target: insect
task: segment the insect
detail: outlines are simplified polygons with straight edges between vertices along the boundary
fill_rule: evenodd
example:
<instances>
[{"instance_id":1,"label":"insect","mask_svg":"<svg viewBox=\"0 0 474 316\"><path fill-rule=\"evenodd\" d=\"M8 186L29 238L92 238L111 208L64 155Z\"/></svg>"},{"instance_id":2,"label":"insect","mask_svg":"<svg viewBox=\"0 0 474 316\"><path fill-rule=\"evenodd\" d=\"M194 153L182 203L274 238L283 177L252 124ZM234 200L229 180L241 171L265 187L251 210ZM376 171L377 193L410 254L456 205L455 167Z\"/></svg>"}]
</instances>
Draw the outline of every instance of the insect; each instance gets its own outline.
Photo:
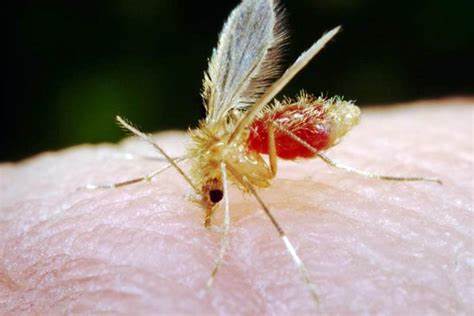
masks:
<instances>
[{"instance_id":1,"label":"insect","mask_svg":"<svg viewBox=\"0 0 474 316\"><path fill-rule=\"evenodd\" d=\"M148 135L142 132L118 116L119 124L155 147L167 161L168 165L143 177L109 185L88 185L88 189L116 188L152 179L165 170L171 168L180 173L199 197L198 202L204 210L204 225L209 228L214 211L223 203L224 225L219 253L206 286L211 287L229 245L230 207L228 192L229 183L254 196L262 209L277 231L315 301L319 300L317 293L306 268L286 234L258 193L258 189L267 188L277 173L278 159L300 159L319 158L331 166L372 178L399 181L441 181L434 179L415 177L396 177L373 174L338 164L323 153L338 143L345 134L359 122L360 110L353 102L337 97L331 98L315 97L303 92L296 98L273 102L274 97L289 83L292 78L310 62L340 30L338 26L325 34L295 61L283 74L280 70L281 50L287 39L287 33L282 23L283 13L276 0L243 0L233 11L224 26L204 77L203 99L207 114L197 128L189 131L191 144L185 157L172 158ZM189 174L179 165L188 160L192 166Z\"/></svg>"}]
</instances>

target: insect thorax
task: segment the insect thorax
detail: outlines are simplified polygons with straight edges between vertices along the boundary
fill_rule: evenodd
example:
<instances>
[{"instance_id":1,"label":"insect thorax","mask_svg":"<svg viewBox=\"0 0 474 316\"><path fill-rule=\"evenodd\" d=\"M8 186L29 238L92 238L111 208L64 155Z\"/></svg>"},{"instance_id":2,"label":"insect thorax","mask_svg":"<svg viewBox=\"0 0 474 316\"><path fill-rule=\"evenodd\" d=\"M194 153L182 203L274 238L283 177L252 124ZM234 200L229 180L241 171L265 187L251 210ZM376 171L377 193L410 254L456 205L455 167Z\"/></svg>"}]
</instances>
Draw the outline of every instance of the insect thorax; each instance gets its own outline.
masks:
<instances>
[{"instance_id":1,"label":"insect thorax","mask_svg":"<svg viewBox=\"0 0 474 316\"><path fill-rule=\"evenodd\" d=\"M221 164L223 161L229 169L239 173L238 175L229 171L229 180L238 185L242 189L246 190L240 183L238 177L243 176L252 184L259 187L268 187L270 184L271 174L267 165L263 158L257 153L248 150L247 142L248 134L246 133L239 139L230 144L227 143L230 133L229 128L223 124L209 124L201 123L199 128L190 131L192 142L187 154L194 160L191 169L191 176L193 180L198 186L202 190L201 194L205 195L210 190L222 187Z\"/></svg>"}]
</instances>

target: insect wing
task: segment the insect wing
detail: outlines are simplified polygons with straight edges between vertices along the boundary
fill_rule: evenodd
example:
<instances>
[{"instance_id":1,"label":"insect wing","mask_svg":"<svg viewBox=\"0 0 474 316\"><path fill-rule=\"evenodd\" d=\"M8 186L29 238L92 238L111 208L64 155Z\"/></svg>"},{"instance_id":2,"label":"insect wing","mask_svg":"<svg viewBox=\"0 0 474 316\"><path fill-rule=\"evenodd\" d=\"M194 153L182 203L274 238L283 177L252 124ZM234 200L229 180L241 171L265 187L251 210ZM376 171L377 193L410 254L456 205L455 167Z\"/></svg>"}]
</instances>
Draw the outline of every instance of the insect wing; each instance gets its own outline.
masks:
<instances>
[{"instance_id":1,"label":"insect wing","mask_svg":"<svg viewBox=\"0 0 474 316\"><path fill-rule=\"evenodd\" d=\"M274 0L243 0L241 4L233 11L225 24L220 36L218 46L214 51L204 81L203 97L207 111L207 122L219 121L232 109L244 109L257 100L280 73L279 63L281 54L281 48L286 38L285 32L282 26L282 14Z\"/></svg>"},{"instance_id":2,"label":"insect wing","mask_svg":"<svg viewBox=\"0 0 474 316\"><path fill-rule=\"evenodd\" d=\"M229 143L233 142L237 137L252 121L257 114L281 91L294 77L297 74L310 62L312 58L316 56L328 43L340 30L340 27L336 27L325 34L295 61L291 67L287 69L283 75L269 87L245 114L236 126L229 139L228 140Z\"/></svg>"}]
</instances>

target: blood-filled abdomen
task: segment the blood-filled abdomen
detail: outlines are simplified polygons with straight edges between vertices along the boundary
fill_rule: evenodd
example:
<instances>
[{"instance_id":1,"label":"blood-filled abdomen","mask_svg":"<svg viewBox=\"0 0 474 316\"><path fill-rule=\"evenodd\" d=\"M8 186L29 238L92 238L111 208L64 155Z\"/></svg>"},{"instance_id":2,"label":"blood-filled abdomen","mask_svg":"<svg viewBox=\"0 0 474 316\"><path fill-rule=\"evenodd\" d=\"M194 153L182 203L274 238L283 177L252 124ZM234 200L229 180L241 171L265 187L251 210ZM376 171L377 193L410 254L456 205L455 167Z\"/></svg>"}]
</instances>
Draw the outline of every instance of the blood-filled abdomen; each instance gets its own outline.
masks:
<instances>
[{"instance_id":1,"label":"blood-filled abdomen","mask_svg":"<svg viewBox=\"0 0 474 316\"><path fill-rule=\"evenodd\" d=\"M325 125L322 110L315 107L311 109L306 106L296 105L288 105L268 112L254 121L250 128L250 134L248 140L248 146L249 150L256 151L262 154L269 154L269 124L275 123L280 126L285 130L274 128L277 157L284 159L291 160L299 158L310 158L315 156L317 151L324 149L329 145L329 130ZM312 150L284 131L289 131L313 148Z\"/></svg>"},{"instance_id":2,"label":"blood-filled abdomen","mask_svg":"<svg viewBox=\"0 0 474 316\"><path fill-rule=\"evenodd\" d=\"M312 158L320 151L325 150L338 143L341 138L355 125L359 122L360 112L359 108L349 101L345 101L341 98L335 97L330 99L318 98L302 93L296 101L288 100L283 103L277 103L273 108L269 109L252 122L248 139L248 149L263 154L269 154L269 123L274 125L276 151L279 158L290 160L301 158Z\"/></svg>"}]
</instances>

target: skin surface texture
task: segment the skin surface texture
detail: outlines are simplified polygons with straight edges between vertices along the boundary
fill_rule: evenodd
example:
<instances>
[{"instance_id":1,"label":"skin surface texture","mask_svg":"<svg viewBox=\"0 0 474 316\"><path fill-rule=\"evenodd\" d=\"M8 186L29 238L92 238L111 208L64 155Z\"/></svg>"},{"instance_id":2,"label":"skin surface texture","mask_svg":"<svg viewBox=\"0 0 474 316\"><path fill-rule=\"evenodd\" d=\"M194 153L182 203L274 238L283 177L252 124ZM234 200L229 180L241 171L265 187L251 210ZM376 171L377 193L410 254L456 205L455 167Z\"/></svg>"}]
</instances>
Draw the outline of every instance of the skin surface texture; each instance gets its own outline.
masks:
<instances>
[{"instance_id":1,"label":"skin surface texture","mask_svg":"<svg viewBox=\"0 0 474 316\"><path fill-rule=\"evenodd\" d=\"M296 247L318 289L320 303L317 311L307 290L276 232L254 199L231 186L230 201L232 216L230 247L211 291L206 295L202 292L218 252L222 211L216 213L211 231L203 227L203 210L189 199L192 191L174 170L169 170L149 183L142 183L118 189L91 191L75 189L90 183L99 184L121 181L146 174L162 166L163 162L139 159L125 159L123 152L149 156L155 154L151 147L132 137L116 145L79 146L53 153L45 153L16 164L0 164L0 314L114 314L285 315L320 314L453 315L473 315L473 271L473 131L474 99L448 99L364 110L361 123L342 142L326 153L333 159L360 169L394 175L437 177L443 179L444 185L432 183L400 183L367 179L332 168L317 160L279 162L279 173L270 188L259 192ZM156 134L156 141L173 156L181 155L187 139L182 132Z\"/></svg>"}]
</instances>

